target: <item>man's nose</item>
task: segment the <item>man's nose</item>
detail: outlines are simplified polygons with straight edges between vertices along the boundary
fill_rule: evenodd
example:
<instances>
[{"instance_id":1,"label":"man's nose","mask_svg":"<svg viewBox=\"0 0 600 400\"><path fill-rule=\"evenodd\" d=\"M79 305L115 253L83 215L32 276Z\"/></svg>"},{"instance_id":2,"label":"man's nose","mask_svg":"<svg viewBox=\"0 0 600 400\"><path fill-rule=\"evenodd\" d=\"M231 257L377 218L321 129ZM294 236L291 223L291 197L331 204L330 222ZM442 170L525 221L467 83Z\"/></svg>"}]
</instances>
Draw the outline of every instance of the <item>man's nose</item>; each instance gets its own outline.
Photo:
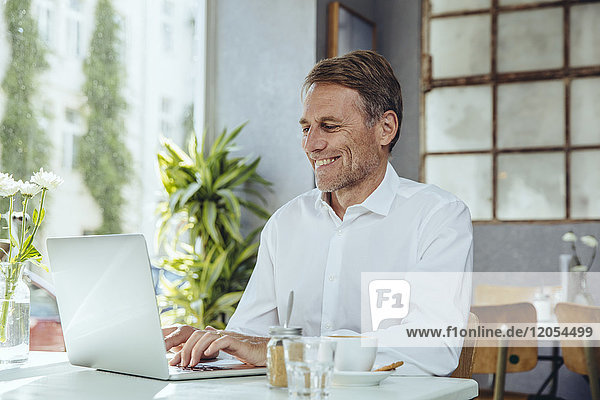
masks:
<instances>
[{"instance_id":1,"label":"man's nose","mask_svg":"<svg viewBox=\"0 0 600 400\"><path fill-rule=\"evenodd\" d=\"M303 138L302 143L303 148L305 152L311 152L323 150L327 146L327 142L321 130L317 128L311 127Z\"/></svg>"}]
</instances>

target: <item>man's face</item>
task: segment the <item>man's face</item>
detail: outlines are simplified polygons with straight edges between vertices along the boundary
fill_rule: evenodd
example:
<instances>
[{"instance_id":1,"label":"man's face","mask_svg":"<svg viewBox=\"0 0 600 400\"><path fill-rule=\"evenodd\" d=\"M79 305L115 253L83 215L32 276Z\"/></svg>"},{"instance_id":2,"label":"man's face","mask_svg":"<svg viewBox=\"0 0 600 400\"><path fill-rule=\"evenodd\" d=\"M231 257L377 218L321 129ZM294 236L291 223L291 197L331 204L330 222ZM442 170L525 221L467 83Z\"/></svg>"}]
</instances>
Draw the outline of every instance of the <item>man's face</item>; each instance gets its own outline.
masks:
<instances>
[{"instance_id":1,"label":"man's face","mask_svg":"<svg viewBox=\"0 0 600 400\"><path fill-rule=\"evenodd\" d=\"M368 184L368 180L375 175L378 169L387 158L387 153L378 142L375 132L377 124L370 128L366 126L363 112L360 107L361 101L357 91L337 84L317 83L310 87L303 105L303 114L300 120L303 134L302 141L303 148L315 172L316 183L318 188L324 192L334 192L341 189L352 188L362 184Z\"/></svg>"}]
</instances>

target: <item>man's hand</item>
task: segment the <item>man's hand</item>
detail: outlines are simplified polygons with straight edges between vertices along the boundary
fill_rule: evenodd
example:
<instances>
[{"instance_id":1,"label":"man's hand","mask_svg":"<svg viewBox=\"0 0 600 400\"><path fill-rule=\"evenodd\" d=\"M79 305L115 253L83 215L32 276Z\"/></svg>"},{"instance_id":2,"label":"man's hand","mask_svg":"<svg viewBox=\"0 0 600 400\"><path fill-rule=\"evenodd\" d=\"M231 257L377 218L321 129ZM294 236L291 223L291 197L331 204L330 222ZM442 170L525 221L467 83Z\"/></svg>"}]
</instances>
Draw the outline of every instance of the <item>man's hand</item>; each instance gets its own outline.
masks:
<instances>
[{"instance_id":1,"label":"man's hand","mask_svg":"<svg viewBox=\"0 0 600 400\"><path fill-rule=\"evenodd\" d=\"M169 364L184 367L193 367L204 358L212 358L217 356L220 350L234 356L244 363L259 366L266 366L266 348L269 338L249 336L233 332L217 330L209 326L202 330L185 325L163 328L163 334L165 338L165 345L167 350L174 348L177 352Z\"/></svg>"}]
</instances>

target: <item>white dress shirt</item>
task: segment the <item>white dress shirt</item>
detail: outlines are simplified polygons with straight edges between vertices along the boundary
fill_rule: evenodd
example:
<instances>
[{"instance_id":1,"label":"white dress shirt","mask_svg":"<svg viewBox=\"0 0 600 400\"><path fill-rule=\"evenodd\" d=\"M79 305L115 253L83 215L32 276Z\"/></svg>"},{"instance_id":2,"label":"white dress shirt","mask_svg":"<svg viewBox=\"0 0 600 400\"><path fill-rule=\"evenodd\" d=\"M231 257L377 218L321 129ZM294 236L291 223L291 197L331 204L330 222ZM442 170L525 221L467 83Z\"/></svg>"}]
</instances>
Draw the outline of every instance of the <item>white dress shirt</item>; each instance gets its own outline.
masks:
<instances>
[{"instance_id":1,"label":"white dress shirt","mask_svg":"<svg viewBox=\"0 0 600 400\"><path fill-rule=\"evenodd\" d=\"M296 294L290 325L303 327L305 336L322 336L336 334L356 334L361 332L361 272L417 272L472 271L472 228L470 214L464 203L451 194L435 186L400 178L389 163L384 180L364 202L349 207L341 221L318 189L300 195L277 210L267 222L262 232L256 266L235 313L230 319L227 329L253 335L268 336L268 327L282 324L285 318L288 296L292 289ZM439 318L466 322L470 305L471 287L469 281L463 286L449 287L442 277L426 283L419 288L411 287L411 306L409 315L400 324L386 329L403 329L416 321ZM406 362L397 373L447 375L456 368L460 350L455 341L440 339L440 346L425 348L380 348L375 365L382 365L400 360Z\"/></svg>"}]
</instances>

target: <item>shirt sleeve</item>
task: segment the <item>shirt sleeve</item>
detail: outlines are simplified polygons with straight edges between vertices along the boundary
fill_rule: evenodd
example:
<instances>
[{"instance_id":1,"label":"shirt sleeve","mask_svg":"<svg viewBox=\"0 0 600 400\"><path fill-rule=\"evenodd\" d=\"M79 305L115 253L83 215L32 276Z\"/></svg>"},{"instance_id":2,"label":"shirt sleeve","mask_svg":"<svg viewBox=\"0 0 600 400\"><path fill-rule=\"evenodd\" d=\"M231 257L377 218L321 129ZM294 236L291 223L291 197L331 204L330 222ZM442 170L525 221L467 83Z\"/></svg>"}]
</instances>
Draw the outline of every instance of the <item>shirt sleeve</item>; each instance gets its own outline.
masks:
<instances>
[{"instance_id":1,"label":"shirt sleeve","mask_svg":"<svg viewBox=\"0 0 600 400\"><path fill-rule=\"evenodd\" d=\"M227 330L255 336L268 336L268 330L270 326L279 325L274 284L274 269L275 261L273 257L274 251L275 227L274 221L270 218L261 233L257 261L253 272L235 312L227 324Z\"/></svg>"},{"instance_id":2,"label":"shirt sleeve","mask_svg":"<svg viewBox=\"0 0 600 400\"><path fill-rule=\"evenodd\" d=\"M404 361L404 365L396 373L404 375L434 375L443 376L451 374L457 366L462 344L462 338L429 337L416 340L408 339L407 333L409 329L441 328L444 335L447 326L465 327L468 317L471 300L472 244L472 225L468 208L459 201L444 204L432 213L419 232L418 258L404 278L409 282L411 291L408 315L399 323L388 328L366 333L366 335L377 337L380 345L375 363L377 367L397 361ZM347 329L333 334L350 334ZM414 343L423 343L422 347Z\"/></svg>"}]
</instances>

